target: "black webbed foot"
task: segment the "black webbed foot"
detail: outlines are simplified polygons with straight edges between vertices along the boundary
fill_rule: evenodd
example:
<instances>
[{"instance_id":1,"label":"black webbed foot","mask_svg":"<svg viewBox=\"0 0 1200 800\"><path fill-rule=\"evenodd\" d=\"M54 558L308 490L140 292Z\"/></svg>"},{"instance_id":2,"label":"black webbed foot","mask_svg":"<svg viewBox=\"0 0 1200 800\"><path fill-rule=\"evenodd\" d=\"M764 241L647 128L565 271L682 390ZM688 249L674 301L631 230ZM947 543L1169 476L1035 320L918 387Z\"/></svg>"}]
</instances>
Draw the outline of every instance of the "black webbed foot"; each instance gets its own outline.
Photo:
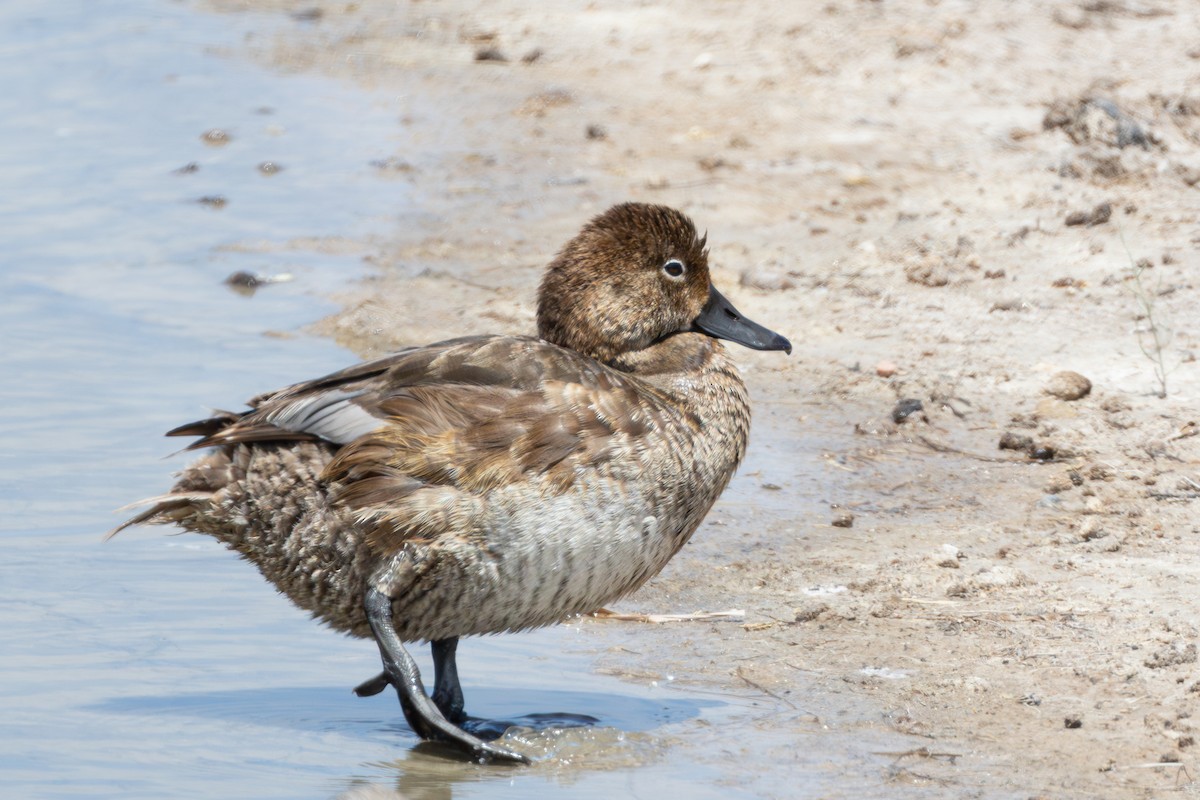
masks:
<instances>
[{"instance_id":1,"label":"black webbed foot","mask_svg":"<svg viewBox=\"0 0 1200 800\"><path fill-rule=\"evenodd\" d=\"M468 717L460 724L463 729L483 740L490 741L500 737L511 728L523 728L539 731L544 730L589 727L597 724L599 720L588 715L565 713L535 713L511 718L494 720Z\"/></svg>"}]
</instances>

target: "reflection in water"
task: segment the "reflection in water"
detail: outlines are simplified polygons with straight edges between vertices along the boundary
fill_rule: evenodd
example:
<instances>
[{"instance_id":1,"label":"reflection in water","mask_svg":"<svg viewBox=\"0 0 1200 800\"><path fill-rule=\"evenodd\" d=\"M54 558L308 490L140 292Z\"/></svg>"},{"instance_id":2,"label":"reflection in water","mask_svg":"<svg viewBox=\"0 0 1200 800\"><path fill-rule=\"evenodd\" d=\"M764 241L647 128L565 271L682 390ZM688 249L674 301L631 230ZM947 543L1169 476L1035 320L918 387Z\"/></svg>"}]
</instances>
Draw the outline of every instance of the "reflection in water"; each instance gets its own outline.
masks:
<instances>
[{"instance_id":1,"label":"reflection in water","mask_svg":"<svg viewBox=\"0 0 1200 800\"><path fill-rule=\"evenodd\" d=\"M336 800L448 800L452 795L448 786L436 794L430 792L425 794L405 793L399 788L394 789L377 784L363 783L356 783L355 785L338 795Z\"/></svg>"},{"instance_id":2,"label":"reflection in water","mask_svg":"<svg viewBox=\"0 0 1200 800\"><path fill-rule=\"evenodd\" d=\"M582 731L578 729L530 734L511 733L505 738L525 753L534 754L537 760L532 767L524 768L512 765L464 766L447 751L434 744L422 743L397 760L378 765L394 774L394 781L390 786L380 783L357 787L361 791L382 791L384 796L398 796L412 800L447 800L469 796L481 789L481 784L507 784L519 778L527 784L534 780L558 787L586 785L589 789L598 776L646 768L659 762L666 753L665 744L651 736L624 733L614 728L595 728ZM587 796L600 796L599 792L589 792Z\"/></svg>"},{"instance_id":3,"label":"reflection in water","mask_svg":"<svg viewBox=\"0 0 1200 800\"><path fill-rule=\"evenodd\" d=\"M588 676L588 685L610 688L610 692L550 690L526 686L481 688L471 692L481 708L491 711L567 707L587 709L601 719L596 727L537 730L514 728L503 739L536 759L531 768L465 763L459 753L436 743L421 741L408 729L394 704L359 700L342 688L303 686L155 695L133 695L92 703L87 709L103 715L119 715L142 719L208 719L235 726L249 720L267 736L277 741L302 741L309 738L334 736L346 742L351 753L366 743L383 747L391 755L362 765L378 777L369 782L351 780L352 787L338 797L367 797L444 798L474 796L489 785L574 785L595 780L598 774L612 776L661 764L671 739L663 731L713 713L725 704L652 687L640 688L600 676ZM526 637L527 652L540 653L558 644L544 631ZM498 674L511 666L508 654L501 654L495 666ZM347 716L362 703L362 713ZM588 664L579 663L578 670L584 673Z\"/></svg>"},{"instance_id":4,"label":"reflection in water","mask_svg":"<svg viewBox=\"0 0 1200 800\"><path fill-rule=\"evenodd\" d=\"M622 732L615 727L531 732L512 731L505 737L508 742L537 758L531 767L507 764L481 765L464 764L452 751L433 743L422 742L399 758L376 766L392 775L392 781L359 784L338 797L402 797L408 800L443 800L475 796L495 796L488 786L500 787L517 783L528 786L549 784L560 789L569 786L586 788L587 797L607 796L596 781L634 770L643 770L661 764L667 752L667 741L652 735Z\"/></svg>"}]
</instances>

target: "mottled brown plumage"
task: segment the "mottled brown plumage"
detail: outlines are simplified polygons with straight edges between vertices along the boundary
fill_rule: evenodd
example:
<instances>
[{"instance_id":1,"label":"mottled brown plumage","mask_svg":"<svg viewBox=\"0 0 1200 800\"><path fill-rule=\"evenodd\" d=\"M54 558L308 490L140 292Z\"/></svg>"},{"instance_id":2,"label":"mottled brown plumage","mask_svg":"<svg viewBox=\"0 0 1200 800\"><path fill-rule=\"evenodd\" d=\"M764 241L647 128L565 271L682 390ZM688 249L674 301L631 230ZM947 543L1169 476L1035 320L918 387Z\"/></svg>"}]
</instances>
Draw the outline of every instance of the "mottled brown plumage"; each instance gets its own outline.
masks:
<instances>
[{"instance_id":1,"label":"mottled brown plumage","mask_svg":"<svg viewBox=\"0 0 1200 800\"><path fill-rule=\"evenodd\" d=\"M172 523L216 537L243 555L295 603L338 630L360 636L376 635L388 666L390 649L379 633L381 612L401 641L451 641L457 636L526 629L587 612L631 591L656 574L691 536L745 455L750 419L746 388L717 335L763 349L786 349L787 341L744 319L710 286L705 242L681 213L661 206L623 204L594 219L562 250L548 268L538 296L539 337L479 336L418 347L253 399L245 414L224 413L171 432L203 437L191 447L213 449L186 469L171 492L128 523ZM415 695L400 691L406 714L421 735L452 739L479 756L510 757L444 731L410 708ZM461 702L442 702L458 683L439 676L438 705L448 717L461 715ZM384 596L384 609L373 616L365 596ZM393 669L381 680L402 686Z\"/></svg>"}]
</instances>

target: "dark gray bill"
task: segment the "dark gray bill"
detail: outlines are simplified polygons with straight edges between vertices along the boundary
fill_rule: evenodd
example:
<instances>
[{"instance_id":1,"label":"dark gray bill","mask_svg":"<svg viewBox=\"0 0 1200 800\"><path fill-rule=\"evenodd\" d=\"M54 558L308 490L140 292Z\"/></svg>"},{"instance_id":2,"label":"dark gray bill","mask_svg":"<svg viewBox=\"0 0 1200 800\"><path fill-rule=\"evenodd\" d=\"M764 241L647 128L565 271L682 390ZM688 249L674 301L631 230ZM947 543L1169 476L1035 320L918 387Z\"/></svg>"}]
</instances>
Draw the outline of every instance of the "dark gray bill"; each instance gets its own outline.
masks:
<instances>
[{"instance_id":1,"label":"dark gray bill","mask_svg":"<svg viewBox=\"0 0 1200 800\"><path fill-rule=\"evenodd\" d=\"M789 341L782 336L742 316L725 297L710 285L710 295L708 301L693 324L695 329L716 338L729 340L757 350L782 350L790 354L792 349Z\"/></svg>"}]
</instances>

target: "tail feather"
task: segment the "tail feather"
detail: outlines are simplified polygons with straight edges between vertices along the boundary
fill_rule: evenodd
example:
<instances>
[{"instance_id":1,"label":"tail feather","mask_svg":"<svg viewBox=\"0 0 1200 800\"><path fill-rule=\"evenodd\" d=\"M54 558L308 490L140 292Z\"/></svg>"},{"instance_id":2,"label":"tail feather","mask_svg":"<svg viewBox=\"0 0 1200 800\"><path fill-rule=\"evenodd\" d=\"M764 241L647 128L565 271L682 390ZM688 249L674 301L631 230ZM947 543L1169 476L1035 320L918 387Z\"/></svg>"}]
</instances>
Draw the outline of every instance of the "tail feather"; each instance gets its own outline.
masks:
<instances>
[{"instance_id":1,"label":"tail feather","mask_svg":"<svg viewBox=\"0 0 1200 800\"><path fill-rule=\"evenodd\" d=\"M208 503L212 498L212 492L199 493L171 494L145 499L128 505L118 510L125 510L151 503L155 504L115 527L104 535L103 540L107 541L127 528L142 524L167 524L180 521L194 512L197 506Z\"/></svg>"},{"instance_id":2,"label":"tail feather","mask_svg":"<svg viewBox=\"0 0 1200 800\"><path fill-rule=\"evenodd\" d=\"M214 408L212 417L184 424L170 430L165 435L169 437L182 436L209 436L234 423L244 415L244 413L226 411Z\"/></svg>"},{"instance_id":3,"label":"tail feather","mask_svg":"<svg viewBox=\"0 0 1200 800\"><path fill-rule=\"evenodd\" d=\"M314 433L287 429L257 418L248 423L244 422L253 412L238 412L216 411L215 416L178 426L165 434L170 437L194 436L202 437L183 448L181 452L245 443L315 441L322 438Z\"/></svg>"}]
</instances>

